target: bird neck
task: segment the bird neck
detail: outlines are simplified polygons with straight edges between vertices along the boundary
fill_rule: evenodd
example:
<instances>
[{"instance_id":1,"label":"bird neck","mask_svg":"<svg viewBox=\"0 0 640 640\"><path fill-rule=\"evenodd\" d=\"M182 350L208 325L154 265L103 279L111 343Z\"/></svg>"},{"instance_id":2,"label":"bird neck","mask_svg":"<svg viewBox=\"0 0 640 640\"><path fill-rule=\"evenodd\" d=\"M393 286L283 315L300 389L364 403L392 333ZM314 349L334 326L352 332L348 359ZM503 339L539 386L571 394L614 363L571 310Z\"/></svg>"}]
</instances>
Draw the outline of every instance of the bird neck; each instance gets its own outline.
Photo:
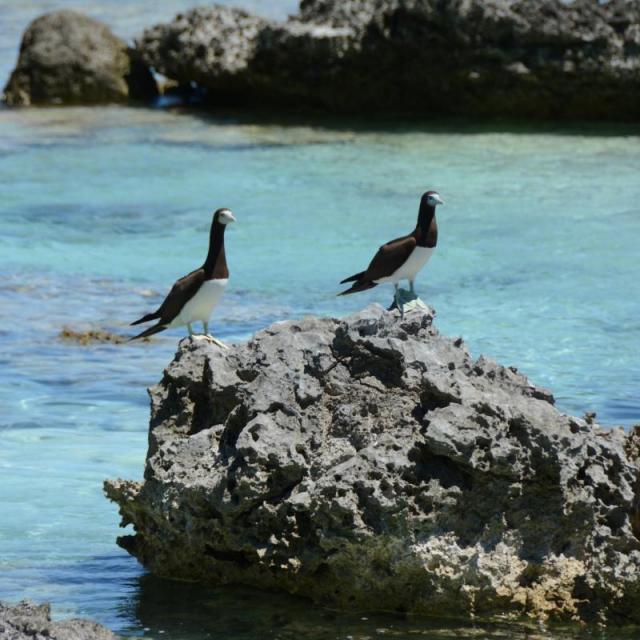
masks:
<instances>
[{"instance_id":1,"label":"bird neck","mask_svg":"<svg viewBox=\"0 0 640 640\"><path fill-rule=\"evenodd\" d=\"M224 242L224 235L226 226L214 220L211 227L208 253L204 264L205 276L208 278L228 278L228 271L226 261Z\"/></svg>"},{"instance_id":2,"label":"bird neck","mask_svg":"<svg viewBox=\"0 0 640 640\"><path fill-rule=\"evenodd\" d=\"M421 202L416 228L414 232L418 246L432 248L436 246L437 242L437 225L435 217L435 207L425 202Z\"/></svg>"}]
</instances>

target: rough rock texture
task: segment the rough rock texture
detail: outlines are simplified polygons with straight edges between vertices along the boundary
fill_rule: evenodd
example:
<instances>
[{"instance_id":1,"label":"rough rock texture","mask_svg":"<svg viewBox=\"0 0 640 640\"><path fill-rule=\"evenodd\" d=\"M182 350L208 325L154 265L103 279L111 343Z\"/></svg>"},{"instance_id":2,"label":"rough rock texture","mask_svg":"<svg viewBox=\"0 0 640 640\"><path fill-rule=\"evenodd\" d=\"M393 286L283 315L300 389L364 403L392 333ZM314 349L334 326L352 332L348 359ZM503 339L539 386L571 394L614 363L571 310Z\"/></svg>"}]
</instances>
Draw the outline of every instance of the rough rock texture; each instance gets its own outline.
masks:
<instances>
[{"instance_id":1,"label":"rough rock texture","mask_svg":"<svg viewBox=\"0 0 640 640\"><path fill-rule=\"evenodd\" d=\"M26 600L14 606L11 606L0 602L0 640L116 640L116 636L106 628L96 623L82 619L74 619L57 622L51 622L50 604L37 605Z\"/></svg>"},{"instance_id":2,"label":"rough rock texture","mask_svg":"<svg viewBox=\"0 0 640 640\"><path fill-rule=\"evenodd\" d=\"M210 79L215 78L216 88L232 92L243 84L236 79L247 71L248 61L254 56L259 33L269 23L261 18L253 16L242 10L224 6L199 7L185 14L179 14L173 22L147 29L137 47L143 58L166 77L185 83L196 82L202 86L208 86Z\"/></svg>"},{"instance_id":3,"label":"rough rock texture","mask_svg":"<svg viewBox=\"0 0 640 640\"><path fill-rule=\"evenodd\" d=\"M613 0L602 7L594 0L578 0L570 4L552 0L302 0L300 13L284 23L273 23L227 7L197 9L145 31L137 46L147 63L181 84L196 82L217 102L232 99L257 104L271 103L329 108L334 111L435 113L619 119L637 119L640 115L640 0Z\"/></svg>"},{"instance_id":4,"label":"rough rock texture","mask_svg":"<svg viewBox=\"0 0 640 640\"><path fill-rule=\"evenodd\" d=\"M119 538L119 543L157 574L212 583L237 583L284 589L340 608L377 608L450 615L507 613L607 621L640 621L640 542L638 538L638 435L628 438L622 429L607 430L555 410L551 393L530 384L525 377L482 356L474 362L461 341L440 336L432 324L433 312L411 311L401 323L396 313L374 306L343 320L313 318L277 323L227 352L207 342L184 340L160 383L152 388L149 444L144 483L116 479L105 484L107 496L119 504L124 525L133 523L136 535Z\"/></svg>"},{"instance_id":5,"label":"rough rock texture","mask_svg":"<svg viewBox=\"0 0 640 640\"><path fill-rule=\"evenodd\" d=\"M131 50L102 23L77 12L65 10L44 15L33 21L26 30L21 44L18 62L4 90L4 101L10 105L53 104L81 104L121 102L131 99L149 99L157 94L156 84L150 71L140 60L137 53Z\"/></svg>"}]
</instances>

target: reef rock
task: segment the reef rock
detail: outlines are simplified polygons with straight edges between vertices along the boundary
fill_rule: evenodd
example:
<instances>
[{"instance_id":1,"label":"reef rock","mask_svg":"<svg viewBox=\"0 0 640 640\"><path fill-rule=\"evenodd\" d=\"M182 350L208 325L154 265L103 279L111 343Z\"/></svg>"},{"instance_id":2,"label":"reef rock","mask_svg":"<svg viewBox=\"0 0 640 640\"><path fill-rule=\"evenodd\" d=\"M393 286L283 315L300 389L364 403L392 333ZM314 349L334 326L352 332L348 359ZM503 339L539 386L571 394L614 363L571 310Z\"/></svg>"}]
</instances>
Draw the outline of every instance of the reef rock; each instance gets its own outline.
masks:
<instances>
[{"instance_id":1,"label":"reef rock","mask_svg":"<svg viewBox=\"0 0 640 640\"><path fill-rule=\"evenodd\" d=\"M640 114L640 0L613 0L601 6L596 1L518 0L302 0L300 13L283 23L270 22L238 10L220 6L194 10L146 31L136 46L147 63L184 86L194 82L206 90L215 103L232 100L245 103L319 107L335 111L366 113L385 112L620 119L637 119Z\"/></svg>"},{"instance_id":2,"label":"reef rock","mask_svg":"<svg viewBox=\"0 0 640 640\"><path fill-rule=\"evenodd\" d=\"M53 104L85 104L122 102L132 99L149 99L157 95L157 87L150 70L140 61L136 52L131 50L102 23L75 11L63 10L41 16L31 23L23 36L18 62L4 90L4 101L10 105Z\"/></svg>"},{"instance_id":3,"label":"reef rock","mask_svg":"<svg viewBox=\"0 0 640 640\"><path fill-rule=\"evenodd\" d=\"M50 604L37 605L26 600L14 606L11 606L0 602L0 640L116 640L116 636L106 628L96 623L82 619L73 619L56 622L52 622L51 617Z\"/></svg>"},{"instance_id":4,"label":"reef rock","mask_svg":"<svg viewBox=\"0 0 640 640\"><path fill-rule=\"evenodd\" d=\"M444 337L434 328L432 310L412 310L402 322L396 313L374 306L345 319L314 318L276 323L244 343L224 350L204 340L184 339L160 383L152 388L149 446L143 483L116 479L105 484L106 495L119 505L124 525L132 524L136 534L122 537L118 542L157 575L216 584L234 583L286 590L331 606L349 609L381 609L456 616L504 614L617 622L640 621L640 545L638 523L638 457L640 433L628 437L622 429L607 429L557 411L551 392L533 385L513 367L505 368L485 357L473 360L461 340Z\"/></svg>"},{"instance_id":5,"label":"reef rock","mask_svg":"<svg viewBox=\"0 0 640 640\"><path fill-rule=\"evenodd\" d=\"M258 36L268 22L261 18L253 16L242 10L230 7L216 5L212 7L198 7L184 14L180 14L169 24L156 26L145 31L137 47L144 60L162 74L181 83L187 84L194 82L207 87L209 79L215 78L215 87L233 93L239 76L246 72L248 63L254 55Z\"/></svg>"}]
</instances>

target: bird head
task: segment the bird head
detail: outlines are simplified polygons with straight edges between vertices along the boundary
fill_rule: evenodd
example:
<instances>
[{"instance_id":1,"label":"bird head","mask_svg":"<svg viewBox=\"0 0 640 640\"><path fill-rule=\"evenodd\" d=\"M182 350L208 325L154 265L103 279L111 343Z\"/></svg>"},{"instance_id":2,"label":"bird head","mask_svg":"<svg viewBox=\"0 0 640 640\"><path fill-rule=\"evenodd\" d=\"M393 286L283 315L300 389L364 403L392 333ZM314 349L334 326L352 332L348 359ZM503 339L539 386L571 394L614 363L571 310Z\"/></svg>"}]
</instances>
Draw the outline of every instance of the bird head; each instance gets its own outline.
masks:
<instances>
[{"instance_id":1,"label":"bird head","mask_svg":"<svg viewBox=\"0 0 640 640\"><path fill-rule=\"evenodd\" d=\"M218 222L223 225L227 225L228 224L236 221L235 217L231 210L227 208L219 208L214 214L214 222Z\"/></svg>"},{"instance_id":2,"label":"bird head","mask_svg":"<svg viewBox=\"0 0 640 640\"><path fill-rule=\"evenodd\" d=\"M443 205L444 203L440 196L436 191L430 190L423 194L422 199L425 203L431 207L435 207L439 205Z\"/></svg>"}]
</instances>

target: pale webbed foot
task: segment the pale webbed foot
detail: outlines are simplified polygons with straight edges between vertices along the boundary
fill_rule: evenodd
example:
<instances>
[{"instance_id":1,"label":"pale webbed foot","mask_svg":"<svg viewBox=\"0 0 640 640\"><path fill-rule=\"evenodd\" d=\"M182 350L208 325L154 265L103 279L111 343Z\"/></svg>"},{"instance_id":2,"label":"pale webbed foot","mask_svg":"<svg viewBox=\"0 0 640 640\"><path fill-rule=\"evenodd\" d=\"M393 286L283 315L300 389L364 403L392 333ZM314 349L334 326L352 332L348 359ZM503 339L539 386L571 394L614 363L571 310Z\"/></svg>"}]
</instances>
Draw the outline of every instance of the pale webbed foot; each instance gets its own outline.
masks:
<instances>
[{"instance_id":1,"label":"pale webbed foot","mask_svg":"<svg viewBox=\"0 0 640 640\"><path fill-rule=\"evenodd\" d=\"M402 306L404 306L414 301L419 299L415 291L403 289L399 289L399 301Z\"/></svg>"},{"instance_id":2,"label":"pale webbed foot","mask_svg":"<svg viewBox=\"0 0 640 640\"><path fill-rule=\"evenodd\" d=\"M209 335L205 336L214 344L223 349L228 350L230 347L224 343L213 336Z\"/></svg>"},{"instance_id":3,"label":"pale webbed foot","mask_svg":"<svg viewBox=\"0 0 640 640\"><path fill-rule=\"evenodd\" d=\"M229 346L213 336L209 334L201 334L193 336L194 340L202 341L206 341L211 343L223 349L228 350Z\"/></svg>"},{"instance_id":4,"label":"pale webbed foot","mask_svg":"<svg viewBox=\"0 0 640 640\"><path fill-rule=\"evenodd\" d=\"M397 309L400 313L400 321L404 320L405 316L405 313L415 309L421 309L423 310L428 308L426 304L417 296L415 292L404 289L397 288L394 297L394 301L389 308L389 310Z\"/></svg>"}]
</instances>

